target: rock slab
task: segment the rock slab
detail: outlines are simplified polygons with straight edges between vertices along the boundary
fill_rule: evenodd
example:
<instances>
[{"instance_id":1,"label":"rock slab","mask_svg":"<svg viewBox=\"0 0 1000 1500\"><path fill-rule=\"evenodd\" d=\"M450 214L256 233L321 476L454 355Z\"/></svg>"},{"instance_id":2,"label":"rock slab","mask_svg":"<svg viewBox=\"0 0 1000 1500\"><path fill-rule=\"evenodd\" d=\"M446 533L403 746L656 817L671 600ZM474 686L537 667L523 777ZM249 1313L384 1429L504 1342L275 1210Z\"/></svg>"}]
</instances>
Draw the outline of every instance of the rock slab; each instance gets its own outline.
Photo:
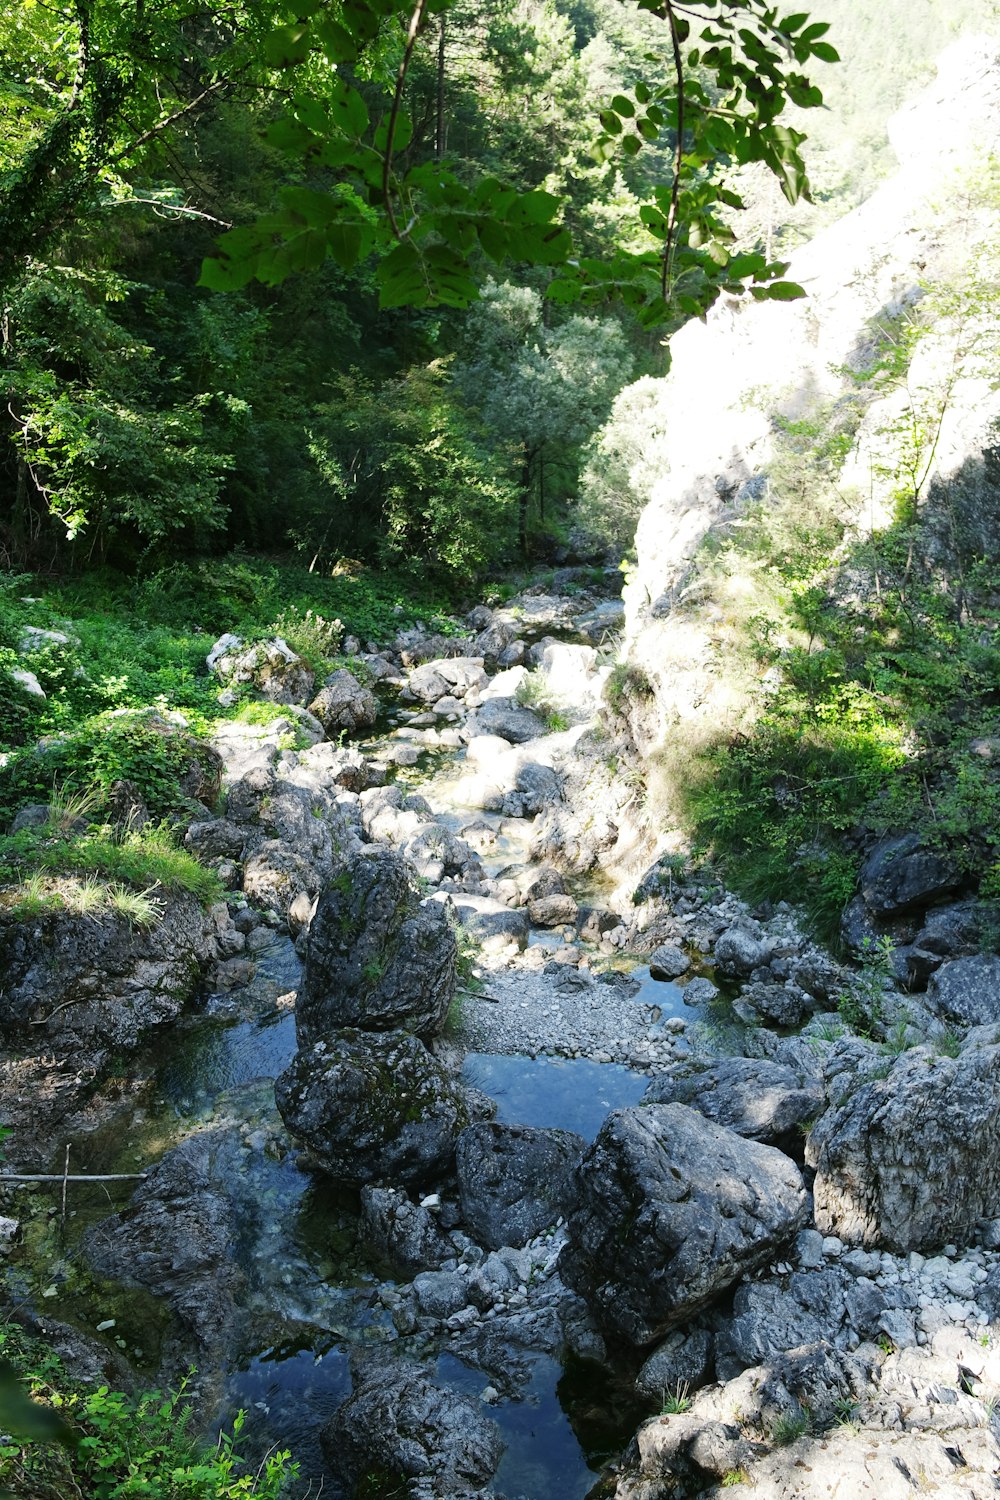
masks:
<instances>
[{"instance_id":1,"label":"rock slab","mask_svg":"<svg viewBox=\"0 0 1000 1500\"><path fill-rule=\"evenodd\" d=\"M653 1342L706 1306L740 1276L763 1265L805 1222L808 1198L798 1169L787 1157L772 1148L745 1139L677 1103L613 1111L584 1158L577 1176L581 1202L568 1219L569 1242L560 1259L560 1272L571 1287L587 1299L597 1319L609 1333L639 1347Z\"/></svg>"}]
</instances>

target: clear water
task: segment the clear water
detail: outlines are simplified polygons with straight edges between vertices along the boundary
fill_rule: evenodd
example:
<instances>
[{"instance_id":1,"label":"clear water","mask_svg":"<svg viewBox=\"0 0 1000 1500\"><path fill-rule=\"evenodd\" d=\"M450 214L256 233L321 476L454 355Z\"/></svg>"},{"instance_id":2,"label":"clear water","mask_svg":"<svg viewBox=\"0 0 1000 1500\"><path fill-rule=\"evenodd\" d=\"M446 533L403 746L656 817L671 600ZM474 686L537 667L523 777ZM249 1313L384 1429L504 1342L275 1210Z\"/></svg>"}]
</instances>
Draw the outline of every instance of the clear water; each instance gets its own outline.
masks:
<instances>
[{"instance_id":1,"label":"clear water","mask_svg":"<svg viewBox=\"0 0 1000 1500\"><path fill-rule=\"evenodd\" d=\"M498 1102L497 1118L503 1123L572 1130L592 1141L611 1110L637 1104L649 1080L621 1065L588 1060L473 1053L468 1055L461 1071L464 1082L487 1093Z\"/></svg>"}]
</instances>

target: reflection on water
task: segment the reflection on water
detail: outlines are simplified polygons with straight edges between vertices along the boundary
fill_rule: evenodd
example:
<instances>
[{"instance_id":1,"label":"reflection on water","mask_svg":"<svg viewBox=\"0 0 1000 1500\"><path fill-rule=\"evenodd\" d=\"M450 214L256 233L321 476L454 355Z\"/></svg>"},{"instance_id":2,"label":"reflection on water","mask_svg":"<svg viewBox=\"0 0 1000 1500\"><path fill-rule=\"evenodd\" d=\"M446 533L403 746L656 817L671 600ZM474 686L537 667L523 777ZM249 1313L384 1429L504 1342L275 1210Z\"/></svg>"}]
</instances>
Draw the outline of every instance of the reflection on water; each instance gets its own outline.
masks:
<instances>
[{"instance_id":1,"label":"reflection on water","mask_svg":"<svg viewBox=\"0 0 1000 1500\"><path fill-rule=\"evenodd\" d=\"M609 1111L638 1103L649 1080L619 1064L594 1062L587 1059L535 1058L514 1055L468 1054L462 1069L463 1081L498 1100L497 1118L503 1123L573 1130L588 1140L594 1139Z\"/></svg>"}]
</instances>

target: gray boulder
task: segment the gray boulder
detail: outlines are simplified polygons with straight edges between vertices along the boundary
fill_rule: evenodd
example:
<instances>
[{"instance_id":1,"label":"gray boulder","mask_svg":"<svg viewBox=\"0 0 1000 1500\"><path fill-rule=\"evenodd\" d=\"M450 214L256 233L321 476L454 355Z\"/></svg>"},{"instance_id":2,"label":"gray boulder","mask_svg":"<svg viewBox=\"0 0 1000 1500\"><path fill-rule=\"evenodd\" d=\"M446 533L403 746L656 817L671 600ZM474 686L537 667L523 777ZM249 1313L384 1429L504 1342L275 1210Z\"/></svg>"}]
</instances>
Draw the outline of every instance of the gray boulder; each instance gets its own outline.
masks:
<instances>
[{"instance_id":1,"label":"gray boulder","mask_svg":"<svg viewBox=\"0 0 1000 1500\"><path fill-rule=\"evenodd\" d=\"M367 1185L361 1188L361 1233L369 1247L404 1277L412 1276L421 1271L439 1267L454 1251L440 1228L435 1215L429 1209L413 1202L401 1189Z\"/></svg>"},{"instance_id":2,"label":"gray boulder","mask_svg":"<svg viewBox=\"0 0 1000 1500\"><path fill-rule=\"evenodd\" d=\"M530 900L527 907L529 919L534 926L544 928L551 928L575 922L578 912L577 903L570 894L553 894Z\"/></svg>"},{"instance_id":3,"label":"gray boulder","mask_svg":"<svg viewBox=\"0 0 1000 1500\"><path fill-rule=\"evenodd\" d=\"M747 979L754 970L767 964L772 952L772 942L766 937L759 937L744 926L734 925L720 935L715 945L713 958L716 967L725 977Z\"/></svg>"},{"instance_id":4,"label":"gray boulder","mask_svg":"<svg viewBox=\"0 0 1000 1500\"><path fill-rule=\"evenodd\" d=\"M223 1132L210 1131L192 1136L162 1158L133 1196L127 1208L88 1229L82 1247L88 1264L99 1275L166 1300L176 1320L163 1348L163 1365L172 1377L186 1373L190 1362L218 1358L229 1343L234 1329L237 1297L244 1282L235 1257L238 1234L232 1203L212 1180L213 1151Z\"/></svg>"},{"instance_id":5,"label":"gray boulder","mask_svg":"<svg viewBox=\"0 0 1000 1500\"><path fill-rule=\"evenodd\" d=\"M558 775L549 767L532 762L527 762L518 769L515 782L515 791L521 800L524 816L535 816L548 806L559 801L561 797L561 784Z\"/></svg>"},{"instance_id":6,"label":"gray boulder","mask_svg":"<svg viewBox=\"0 0 1000 1500\"><path fill-rule=\"evenodd\" d=\"M993 955L977 955L972 957L959 958L947 963L933 974L928 985L927 998L932 1009L946 1022L969 1026L985 1025L1000 1020L1000 957Z\"/></svg>"},{"instance_id":7,"label":"gray boulder","mask_svg":"<svg viewBox=\"0 0 1000 1500\"><path fill-rule=\"evenodd\" d=\"M457 1145L457 1169L462 1213L471 1235L487 1249L499 1249L506 1245L521 1247L567 1212L575 1197L574 1174L586 1147L583 1138L569 1131L477 1122L462 1132Z\"/></svg>"},{"instance_id":8,"label":"gray boulder","mask_svg":"<svg viewBox=\"0 0 1000 1500\"><path fill-rule=\"evenodd\" d=\"M914 832L884 840L876 846L863 865L860 875L861 892L867 909L878 918L885 918L927 904L953 892L961 886L961 876L953 862L940 852L922 847L921 837Z\"/></svg>"},{"instance_id":9,"label":"gray boulder","mask_svg":"<svg viewBox=\"0 0 1000 1500\"><path fill-rule=\"evenodd\" d=\"M382 1183L421 1185L437 1177L450 1166L459 1134L470 1121L464 1092L414 1035L398 1031L376 1034L350 1029L297 1055L275 1084L275 1101L288 1129L303 1142L332 1177L351 1184Z\"/></svg>"},{"instance_id":10,"label":"gray boulder","mask_svg":"<svg viewBox=\"0 0 1000 1500\"><path fill-rule=\"evenodd\" d=\"M813 1008L810 998L805 992L793 984L752 983L745 986L734 1004L734 1009L739 1016L752 1024L760 1022L766 1025L785 1028L798 1027Z\"/></svg>"},{"instance_id":11,"label":"gray boulder","mask_svg":"<svg viewBox=\"0 0 1000 1500\"><path fill-rule=\"evenodd\" d=\"M76 1053L78 1064L93 1046L131 1052L176 1018L194 996L208 964L220 956L219 934L231 925L223 903L207 912L194 897L165 893L158 897L162 913L148 928L141 928L109 908L89 917L55 909L18 921L0 910L0 1032L31 1037L35 1044Z\"/></svg>"},{"instance_id":12,"label":"gray boulder","mask_svg":"<svg viewBox=\"0 0 1000 1500\"><path fill-rule=\"evenodd\" d=\"M469 738L481 735L493 735L514 744L520 744L545 734L545 725L539 716L529 709L521 706L512 698L498 697L487 701L468 718L464 734Z\"/></svg>"},{"instance_id":13,"label":"gray boulder","mask_svg":"<svg viewBox=\"0 0 1000 1500\"><path fill-rule=\"evenodd\" d=\"M585 1156L578 1173L580 1202L569 1218L570 1239L560 1258L560 1271L567 1283L584 1297L608 1333L638 1346L653 1342L703 1308L741 1276L769 1262L775 1251L801 1228L807 1213L807 1197L799 1170L783 1153L739 1136L678 1103L613 1111Z\"/></svg>"},{"instance_id":14,"label":"gray boulder","mask_svg":"<svg viewBox=\"0 0 1000 1500\"><path fill-rule=\"evenodd\" d=\"M657 980L671 981L686 973L690 966L690 960L683 950L671 944L660 944L650 955L649 966L651 977Z\"/></svg>"},{"instance_id":15,"label":"gray boulder","mask_svg":"<svg viewBox=\"0 0 1000 1500\"><path fill-rule=\"evenodd\" d=\"M351 672L345 669L338 669L327 678L322 689L308 706L310 711L322 724L328 736L335 738L342 733L350 735L363 733L375 725L379 705L371 691L361 685Z\"/></svg>"},{"instance_id":16,"label":"gray boulder","mask_svg":"<svg viewBox=\"0 0 1000 1500\"><path fill-rule=\"evenodd\" d=\"M441 1030L454 992L457 944L443 907L438 903L421 904L404 860L390 851L378 848L359 852L323 891L311 925L303 985L298 1001L296 1023L300 1044L307 1046L345 1025L374 1030L410 1029L426 1037Z\"/></svg>"},{"instance_id":17,"label":"gray boulder","mask_svg":"<svg viewBox=\"0 0 1000 1500\"><path fill-rule=\"evenodd\" d=\"M727 1058L710 1061L687 1059L670 1065L653 1079L643 1097L642 1104L684 1104L742 1136L774 1144L817 1116L824 1104L823 1092L815 1079L805 1079L791 1068L764 1059L748 1058Z\"/></svg>"},{"instance_id":18,"label":"gray boulder","mask_svg":"<svg viewBox=\"0 0 1000 1500\"><path fill-rule=\"evenodd\" d=\"M807 1147L807 1161L816 1168L815 1195L816 1228L845 1241L900 1251L937 1247L949 1241L968 1243L978 1220L1000 1216L1000 1047L995 1026L971 1030L958 1057L943 1056L932 1046L919 1046L894 1059L885 1076L841 1073L832 1105L813 1128Z\"/></svg>"},{"instance_id":19,"label":"gray boulder","mask_svg":"<svg viewBox=\"0 0 1000 1500\"><path fill-rule=\"evenodd\" d=\"M792 1285L784 1286L774 1281L750 1282L739 1287L734 1297L732 1315L724 1319L716 1335L716 1366L719 1380L729 1380L745 1369L765 1362L775 1354L820 1341L833 1342L843 1323L846 1314L845 1289L850 1279L845 1275L823 1270L796 1274Z\"/></svg>"},{"instance_id":20,"label":"gray boulder","mask_svg":"<svg viewBox=\"0 0 1000 1500\"><path fill-rule=\"evenodd\" d=\"M636 1379L636 1390L640 1395L662 1402L666 1395L697 1389L706 1383L713 1363L713 1335L708 1330L696 1328L689 1330L674 1329L644 1363Z\"/></svg>"},{"instance_id":21,"label":"gray boulder","mask_svg":"<svg viewBox=\"0 0 1000 1500\"><path fill-rule=\"evenodd\" d=\"M372 1360L354 1368L353 1392L320 1433L326 1457L349 1493L355 1494L361 1481L370 1495L420 1496L420 1500L462 1500L478 1492L488 1482L499 1464L504 1445L498 1426L483 1415L477 1402L437 1385L420 1367L400 1361Z\"/></svg>"},{"instance_id":22,"label":"gray boulder","mask_svg":"<svg viewBox=\"0 0 1000 1500\"><path fill-rule=\"evenodd\" d=\"M223 636L206 659L210 669L221 680L231 686L250 685L271 701L279 704L300 705L305 703L313 691L315 675L303 660L279 637L244 647L238 638ZM228 645L220 652L218 648L228 641Z\"/></svg>"}]
</instances>

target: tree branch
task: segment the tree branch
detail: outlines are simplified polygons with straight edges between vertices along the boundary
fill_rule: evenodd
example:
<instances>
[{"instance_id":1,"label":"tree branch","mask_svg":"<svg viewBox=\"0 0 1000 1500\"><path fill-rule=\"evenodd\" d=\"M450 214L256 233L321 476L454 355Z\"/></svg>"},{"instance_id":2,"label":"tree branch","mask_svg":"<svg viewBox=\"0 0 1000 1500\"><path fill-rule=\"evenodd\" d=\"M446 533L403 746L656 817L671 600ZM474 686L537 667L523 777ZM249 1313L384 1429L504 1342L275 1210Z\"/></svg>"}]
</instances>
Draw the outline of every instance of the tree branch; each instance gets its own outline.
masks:
<instances>
[{"instance_id":1,"label":"tree branch","mask_svg":"<svg viewBox=\"0 0 1000 1500\"><path fill-rule=\"evenodd\" d=\"M683 159L684 113L685 108L683 64L676 18L671 0L665 0L665 8L671 35L672 49L677 91L676 139L670 208L664 245L661 284L663 299L667 301L677 225L681 173Z\"/></svg>"},{"instance_id":2,"label":"tree branch","mask_svg":"<svg viewBox=\"0 0 1000 1500\"><path fill-rule=\"evenodd\" d=\"M391 198L390 184L395 133L407 75L414 48L422 28L428 0L418 0L409 22L406 44L397 74L387 131L382 174L382 198L393 233L398 240L403 240L410 232L412 223L402 231L397 221Z\"/></svg>"}]
</instances>

